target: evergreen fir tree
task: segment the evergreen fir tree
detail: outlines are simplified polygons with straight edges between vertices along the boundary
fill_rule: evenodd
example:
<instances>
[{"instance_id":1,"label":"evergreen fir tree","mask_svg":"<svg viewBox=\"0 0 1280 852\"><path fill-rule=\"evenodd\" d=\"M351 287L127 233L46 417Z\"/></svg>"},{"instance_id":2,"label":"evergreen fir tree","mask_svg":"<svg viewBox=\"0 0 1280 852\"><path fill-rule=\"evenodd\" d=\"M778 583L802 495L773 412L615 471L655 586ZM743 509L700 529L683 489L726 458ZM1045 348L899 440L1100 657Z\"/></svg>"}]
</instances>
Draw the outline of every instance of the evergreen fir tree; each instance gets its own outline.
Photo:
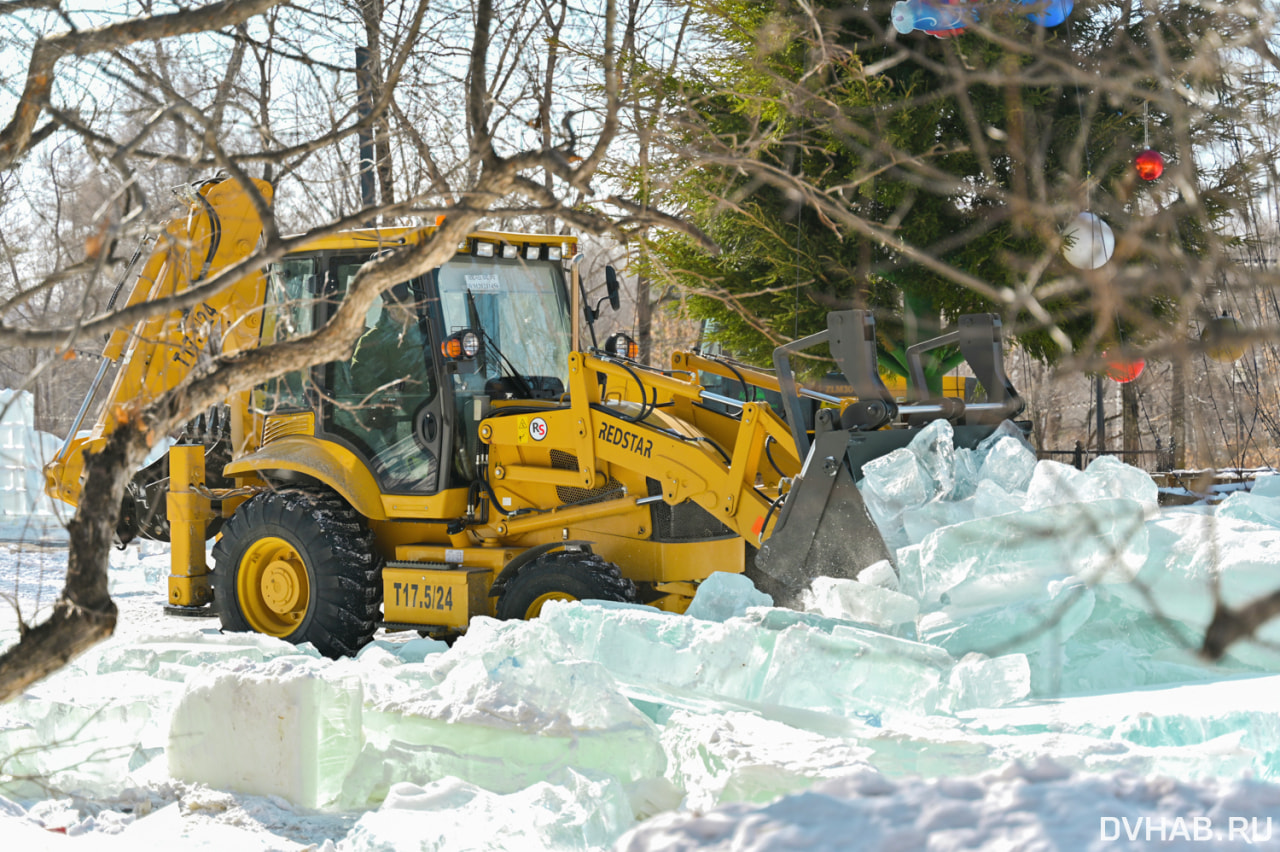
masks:
<instances>
[{"instance_id":1,"label":"evergreen fir tree","mask_svg":"<svg viewBox=\"0 0 1280 852\"><path fill-rule=\"evenodd\" d=\"M825 0L813 20L792 0L780 0L771 8L745 3L703 4L704 39L718 48L702 76L680 80L692 106L677 130L683 147L703 153L697 168L680 167L666 202L682 208L722 249L713 256L682 235L662 234L651 245L655 263L695 294L688 300L695 315L716 321L720 341L740 358L766 364L775 345L823 329L828 310L858 306L876 310L884 371L905 374L904 349L963 312L1000 311L1025 349L1049 359L1060 351L1042 318L992 296L1012 294L1038 263L1078 274L1049 251L1063 222L1080 210L1096 208L1118 225L1140 207L1131 164L1146 121L1158 146L1166 134L1158 107L1144 120L1144 87L1156 89L1161 80L1137 66L1151 51L1149 26L1158 26L1161 49L1185 56L1195 48L1185 34L1208 24L1197 4L1169 3L1166 11L1116 26L1121 6L1082 7L1063 25L1046 30L1031 23L1017 4L984 5L982 27L945 40L919 32L889 38L890 2L871 2L864 10ZM1077 288L1046 300L1056 325L1073 343L1110 338L1133 326L1124 311ZM930 395L939 393L941 376L959 360L954 351L940 350L927 365ZM1181 231L1171 237L1194 249L1205 226L1191 217L1173 217ZM1145 290L1136 310L1157 315L1178 293ZM1122 72L1132 75L1128 88L1088 84ZM970 277L957 283L948 268Z\"/></svg>"}]
</instances>

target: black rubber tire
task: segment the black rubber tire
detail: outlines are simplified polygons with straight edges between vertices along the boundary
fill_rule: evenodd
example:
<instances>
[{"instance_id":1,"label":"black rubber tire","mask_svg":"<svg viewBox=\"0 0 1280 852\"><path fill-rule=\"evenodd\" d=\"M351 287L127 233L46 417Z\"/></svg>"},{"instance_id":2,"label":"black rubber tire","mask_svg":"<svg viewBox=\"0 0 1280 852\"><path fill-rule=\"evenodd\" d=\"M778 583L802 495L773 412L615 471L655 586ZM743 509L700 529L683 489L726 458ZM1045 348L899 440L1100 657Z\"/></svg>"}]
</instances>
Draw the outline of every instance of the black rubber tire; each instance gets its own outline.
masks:
<instances>
[{"instance_id":1,"label":"black rubber tire","mask_svg":"<svg viewBox=\"0 0 1280 852\"><path fill-rule=\"evenodd\" d=\"M639 599L636 586L622 575L618 566L605 560L597 555L580 551L556 551L540 557L523 568L508 581L496 607L497 616L503 620L531 618L530 610L541 597L558 594L577 600L603 600L634 603Z\"/></svg>"},{"instance_id":2,"label":"black rubber tire","mask_svg":"<svg viewBox=\"0 0 1280 852\"><path fill-rule=\"evenodd\" d=\"M294 548L305 566L309 591L304 612L295 630L279 637L298 645L309 641L328 658L351 656L370 641L379 620L382 592L380 579L382 561L375 551L373 537L362 517L339 496L329 491L284 491L259 494L239 507L225 525L222 536L213 549L213 574L214 604L225 632L254 632L237 594L238 578L246 552L256 543L270 537L282 539Z\"/></svg>"}]
</instances>

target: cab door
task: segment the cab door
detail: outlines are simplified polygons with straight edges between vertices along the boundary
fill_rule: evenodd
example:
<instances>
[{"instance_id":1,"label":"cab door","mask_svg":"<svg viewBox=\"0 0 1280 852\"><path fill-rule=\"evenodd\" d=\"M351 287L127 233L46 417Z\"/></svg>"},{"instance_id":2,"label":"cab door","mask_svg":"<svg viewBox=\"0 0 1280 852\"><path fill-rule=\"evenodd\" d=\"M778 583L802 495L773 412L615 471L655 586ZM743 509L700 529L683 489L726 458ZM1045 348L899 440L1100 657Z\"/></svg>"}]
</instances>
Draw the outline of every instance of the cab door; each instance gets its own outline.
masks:
<instances>
[{"instance_id":1,"label":"cab door","mask_svg":"<svg viewBox=\"0 0 1280 852\"><path fill-rule=\"evenodd\" d=\"M350 360L325 365L320 417L326 437L345 443L367 462L385 493L434 494L442 486L440 470L441 442L439 385L421 278L396 285L375 301L366 314L365 326ZM326 289L329 305L336 305L357 271L370 258L366 252L356 255L335 255L328 259Z\"/></svg>"}]
</instances>

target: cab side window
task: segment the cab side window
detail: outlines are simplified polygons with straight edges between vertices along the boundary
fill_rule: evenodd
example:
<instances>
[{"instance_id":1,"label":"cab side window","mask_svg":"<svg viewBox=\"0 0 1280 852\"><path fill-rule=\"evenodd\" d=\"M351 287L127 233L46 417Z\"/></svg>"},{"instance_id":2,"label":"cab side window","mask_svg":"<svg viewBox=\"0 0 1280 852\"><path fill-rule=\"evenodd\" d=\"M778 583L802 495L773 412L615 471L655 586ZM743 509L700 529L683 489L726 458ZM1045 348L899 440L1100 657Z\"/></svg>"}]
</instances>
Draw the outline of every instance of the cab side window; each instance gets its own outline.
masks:
<instances>
[{"instance_id":1,"label":"cab side window","mask_svg":"<svg viewBox=\"0 0 1280 852\"><path fill-rule=\"evenodd\" d=\"M267 269L267 292L261 339L264 345L296 338L311 333L315 327L317 277L318 261L314 258L289 258ZM258 408L271 413L281 409L306 409L312 406L306 392L311 382L310 370L292 372L271 380L262 388Z\"/></svg>"}]
</instances>

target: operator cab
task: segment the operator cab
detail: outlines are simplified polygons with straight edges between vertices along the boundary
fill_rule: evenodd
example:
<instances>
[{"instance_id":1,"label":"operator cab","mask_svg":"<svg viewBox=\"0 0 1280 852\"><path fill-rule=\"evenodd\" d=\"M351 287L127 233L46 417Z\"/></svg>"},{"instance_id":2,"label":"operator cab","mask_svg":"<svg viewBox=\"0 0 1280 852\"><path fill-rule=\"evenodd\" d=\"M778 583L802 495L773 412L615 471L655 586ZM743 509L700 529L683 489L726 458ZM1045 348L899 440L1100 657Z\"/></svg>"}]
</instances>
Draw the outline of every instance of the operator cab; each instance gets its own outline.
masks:
<instances>
[{"instance_id":1,"label":"operator cab","mask_svg":"<svg viewBox=\"0 0 1280 852\"><path fill-rule=\"evenodd\" d=\"M372 305L350 361L324 364L271 381L255 392L255 407L261 414L314 414L314 436L346 446L368 465L384 493L424 495L467 485L475 478L476 425L493 401L559 399L565 391L571 342L570 299L560 258L561 243L514 244L472 236L468 248L431 273L393 286ZM328 320L361 266L381 252L348 234L316 249L295 253L268 270L267 314L262 340L281 340L308 334ZM274 436L268 428L264 443Z\"/></svg>"}]
</instances>

